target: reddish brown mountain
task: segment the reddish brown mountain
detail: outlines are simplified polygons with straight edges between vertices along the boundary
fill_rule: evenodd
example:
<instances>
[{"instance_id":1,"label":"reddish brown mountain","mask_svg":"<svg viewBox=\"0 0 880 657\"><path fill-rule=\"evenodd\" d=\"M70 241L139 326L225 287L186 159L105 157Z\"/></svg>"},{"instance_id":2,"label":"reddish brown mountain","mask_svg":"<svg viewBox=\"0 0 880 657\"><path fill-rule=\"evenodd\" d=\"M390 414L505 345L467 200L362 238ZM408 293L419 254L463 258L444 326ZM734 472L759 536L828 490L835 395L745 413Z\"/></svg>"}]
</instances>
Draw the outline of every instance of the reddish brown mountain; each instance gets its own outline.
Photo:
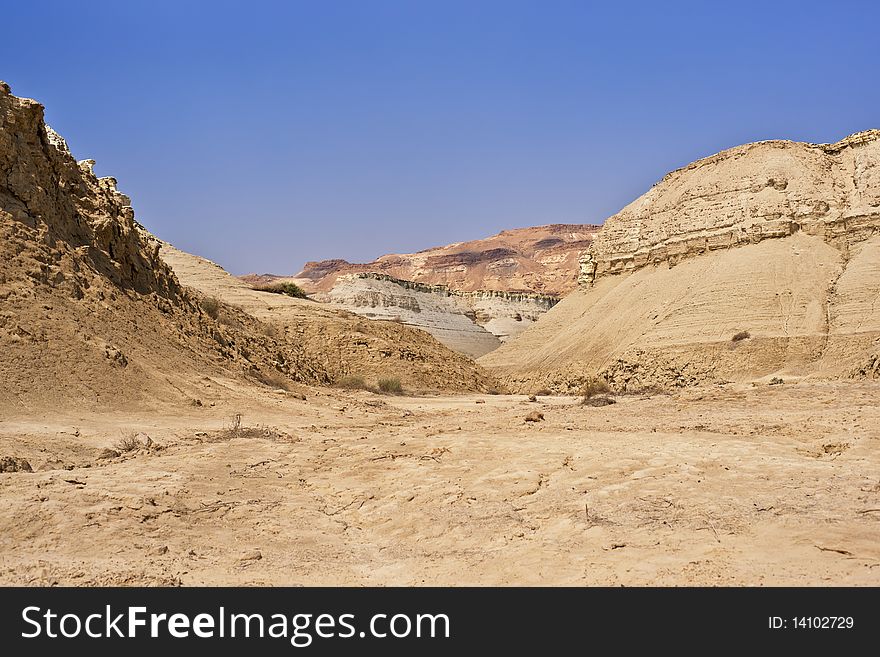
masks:
<instances>
[{"instance_id":1,"label":"reddish brown mountain","mask_svg":"<svg viewBox=\"0 0 880 657\"><path fill-rule=\"evenodd\" d=\"M445 285L455 290L464 291L490 290L508 292L531 292L554 295L562 295L576 288L579 255L588 248L599 226L582 224L553 224L544 226L507 230L491 237L424 250L413 254L392 254L382 256L370 263L352 263L338 259L310 262L292 279L309 292L328 292L341 274L372 272L430 285ZM242 278L250 283L265 282L284 277L251 274Z\"/></svg>"}]
</instances>

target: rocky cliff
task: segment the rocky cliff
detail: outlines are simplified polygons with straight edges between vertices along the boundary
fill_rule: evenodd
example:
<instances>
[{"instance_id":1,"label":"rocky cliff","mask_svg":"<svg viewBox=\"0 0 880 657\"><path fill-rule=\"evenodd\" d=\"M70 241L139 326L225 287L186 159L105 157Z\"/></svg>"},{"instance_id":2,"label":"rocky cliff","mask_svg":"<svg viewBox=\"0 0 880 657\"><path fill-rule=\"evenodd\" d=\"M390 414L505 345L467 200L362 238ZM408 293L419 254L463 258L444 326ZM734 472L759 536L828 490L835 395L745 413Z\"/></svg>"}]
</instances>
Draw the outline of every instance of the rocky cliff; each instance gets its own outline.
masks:
<instances>
[{"instance_id":1,"label":"rocky cliff","mask_svg":"<svg viewBox=\"0 0 880 657\"><path fill-rule=\"evenodd\" d=\"M527 389L540 386L573 391L586 379L600 375L620 388L806 377L870 377L878 375L880 339L880 132L871 130L825 145L770 140L733 148L670 173L644 195L607 221L580 262L580 290L568 296L534 326L479 361L506 378L512 386Z\"/></svg>"}]
</instances>

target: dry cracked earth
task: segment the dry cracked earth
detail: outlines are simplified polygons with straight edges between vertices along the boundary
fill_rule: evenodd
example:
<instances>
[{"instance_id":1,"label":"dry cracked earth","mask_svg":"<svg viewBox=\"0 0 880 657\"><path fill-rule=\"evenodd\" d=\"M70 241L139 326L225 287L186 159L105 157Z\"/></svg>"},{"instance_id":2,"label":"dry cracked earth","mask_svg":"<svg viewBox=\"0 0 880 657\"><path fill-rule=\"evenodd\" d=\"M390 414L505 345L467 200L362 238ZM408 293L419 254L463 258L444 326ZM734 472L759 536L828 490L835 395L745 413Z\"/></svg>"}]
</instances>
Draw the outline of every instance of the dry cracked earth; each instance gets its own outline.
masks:
<instances>
[{"instance_id":1,"label":"dry cracked earth","mask_svg":"<svg viewBox=\"0 0 880 657\"><path fill-rule=\"evenodd\" d=\"M539 397L534 403L522 396L398 397L303 387L298 395L207 377L204 386L227 393L211 404L146 413L6 417L0 423L1 456L26 460L33 470L0 473L1 583L39 585L843 585L880 585L880 382L799 382L773 386L729 385L660 394L618 397L615 405L588 408L572 397ZM153 444L112 455L121 435L148 434ZM241 428L234 429L233 415L241 414ZM524 421L534 411L544 420Z\"/></svg>"}]
</instances>

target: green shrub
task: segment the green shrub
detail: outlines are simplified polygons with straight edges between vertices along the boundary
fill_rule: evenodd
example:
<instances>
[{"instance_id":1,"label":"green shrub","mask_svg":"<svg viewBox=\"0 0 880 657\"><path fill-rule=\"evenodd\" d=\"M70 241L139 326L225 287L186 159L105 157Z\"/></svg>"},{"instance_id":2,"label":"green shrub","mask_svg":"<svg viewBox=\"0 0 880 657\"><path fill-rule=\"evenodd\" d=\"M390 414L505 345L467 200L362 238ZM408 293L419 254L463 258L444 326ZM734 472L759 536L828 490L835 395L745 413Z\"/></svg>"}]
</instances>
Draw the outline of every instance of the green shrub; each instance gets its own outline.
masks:
<instances>
[{"instance_id":1,"label":"green shrub","mask_svg":"<svg viewBox=\"0 0 880 657\"><path fill-rule=\"evenodd\" d=\"M281 282L255 286L254 289L265 292L284 295L296 298L307 298L305 291L296 284L289 282Z\"/></svg>"},{"instance_id":2,"label":"green shrub","mask_svg":"<svg viewBox=\"0 0 880 657\"><path fill-rule=\"evenodd\" d=\"M403 393L403 388L399 379L395 378L386 378L378 380L378 386L380 391L387 394L394 394L399 395Z\"/></svg>"}]
</instances>

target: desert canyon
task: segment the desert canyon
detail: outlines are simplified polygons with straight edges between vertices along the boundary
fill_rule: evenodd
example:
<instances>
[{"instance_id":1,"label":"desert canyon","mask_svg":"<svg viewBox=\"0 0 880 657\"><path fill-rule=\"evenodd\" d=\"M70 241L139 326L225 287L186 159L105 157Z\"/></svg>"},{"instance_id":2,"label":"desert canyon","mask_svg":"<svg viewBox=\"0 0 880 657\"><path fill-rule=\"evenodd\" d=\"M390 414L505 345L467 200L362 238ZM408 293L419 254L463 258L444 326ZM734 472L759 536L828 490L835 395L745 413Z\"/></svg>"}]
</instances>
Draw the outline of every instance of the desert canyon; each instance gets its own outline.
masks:
<instances>
[{"instance_id":1,"label":"desert canyon","mask_svg":"<svg viewBox=\"0 0 880 657\"><path fill-rule=\"evenodd\" d=\"M0 583L26 585L879 585L880 570L880 131L868 130L825 145L768 140L732 148L675 170L603 224L552 224L358 264L337 260L309 263L298 274L234 276L206 258L184 252L143 228L116 180L93 174L93 160L75 160L63 139L44 123L43 106L0 85L0 542ZM307 298L262 292L259 286L280 281L298 284Z\"/></svg>"}]
</instances>

